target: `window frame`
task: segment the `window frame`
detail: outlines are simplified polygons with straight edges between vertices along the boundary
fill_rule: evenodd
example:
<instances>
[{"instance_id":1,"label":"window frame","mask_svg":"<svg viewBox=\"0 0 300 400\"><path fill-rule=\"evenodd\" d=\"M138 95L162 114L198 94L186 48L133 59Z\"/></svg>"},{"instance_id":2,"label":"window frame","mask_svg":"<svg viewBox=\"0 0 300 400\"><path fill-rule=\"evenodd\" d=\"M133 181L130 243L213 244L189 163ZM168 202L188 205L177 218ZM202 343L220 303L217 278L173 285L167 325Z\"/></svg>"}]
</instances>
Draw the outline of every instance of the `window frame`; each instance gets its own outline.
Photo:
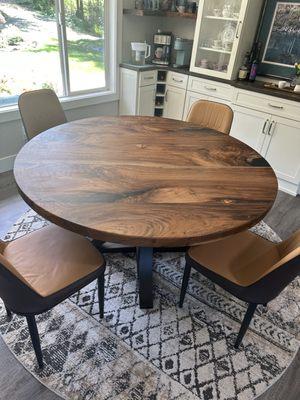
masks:
<instances>
[{"instance_id":1,"label":"window frame","mask_svg":"<svg viewBox=\"0 0 300 400\"><path fill-rule=\"evenodd\" d=\"M104 22L104 55L105 77L106 84L105 87L78 91L70 91L70 77L68 63L68 59L67 40L64 7L64 0L55 0L57 29L58 35L61 72L61 76L63 89L63 94L58 96L63 105L63 109L69 109L107 102L117 101L119 97L118 90L118 64L121 52L120 53L119 37L121 30L120 8L117 0L104 0L104 9L105 13ZM10 113L4 119L10 121L16 119L15 111L18 109L17 102L6 105L0 105L0 122L2 122L2 118L5 114Z\"/></svg>"}]
</instances>

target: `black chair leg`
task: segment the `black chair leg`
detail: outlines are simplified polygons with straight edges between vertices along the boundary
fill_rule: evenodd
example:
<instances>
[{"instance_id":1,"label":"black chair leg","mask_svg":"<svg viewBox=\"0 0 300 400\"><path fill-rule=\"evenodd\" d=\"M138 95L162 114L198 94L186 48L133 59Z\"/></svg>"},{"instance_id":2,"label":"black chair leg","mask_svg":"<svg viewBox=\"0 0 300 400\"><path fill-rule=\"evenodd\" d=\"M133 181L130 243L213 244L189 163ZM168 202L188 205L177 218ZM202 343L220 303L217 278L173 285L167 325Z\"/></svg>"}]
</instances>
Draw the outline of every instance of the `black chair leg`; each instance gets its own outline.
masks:
<instances>
[{"instance_id":1,"label":"black chair leg","mask_svg":"<svg viewBox=\"0 0 300 400\"><path fill-rule=\"evenodd\" d=\"M104 285L105 281L104 276L104 272L102 275L98 277L98 293L99 309L100 319L102 319L104 315Z\"/></svg>"},{"instance_id":2,"label":"black chair leg","mask_svg":"<svg viewBox=\"0 0 300 400\"><path fill-rule=\"evenodd\" d=\"M236 340L234 347L237 349L241 343L247 330L249 326L253 316L257 307L257 304L251 303L250 303L247 310L245 315Z\"/></svg>"},{"instance_id":3,"label":"black chair leg","mask_svg":"<svg viewBox=\"0 0 300 400\"><path fill-rule=\"evenodd\" d=\"M182 308L186 292L188 284L191 271L191 266L187 263L186 263L183 277L181 289L180 298L179 307Z\"/></svg>"},{"instance_id":4,"label":"black chair leg","mask_svg":"<svg viewBox=\"0 0 300 400\"><path fill-rule=\"evenodd\" d=\"M12 317L12 313L6 305L5 307L7 315L7 319L10 321Z\"/></svg>"},{"instance_id":5,"label":"black chair leg","mask_svg":"<svg viewBox=\"0 0 300 400\"><path fill-rule=\"evenodd\" d=\"M36 323L35 316L31 315L32 316L26 316L27 321L31 339L40 369L43 369L43 359L39 335Z\"/></svg>"}]
</instances>

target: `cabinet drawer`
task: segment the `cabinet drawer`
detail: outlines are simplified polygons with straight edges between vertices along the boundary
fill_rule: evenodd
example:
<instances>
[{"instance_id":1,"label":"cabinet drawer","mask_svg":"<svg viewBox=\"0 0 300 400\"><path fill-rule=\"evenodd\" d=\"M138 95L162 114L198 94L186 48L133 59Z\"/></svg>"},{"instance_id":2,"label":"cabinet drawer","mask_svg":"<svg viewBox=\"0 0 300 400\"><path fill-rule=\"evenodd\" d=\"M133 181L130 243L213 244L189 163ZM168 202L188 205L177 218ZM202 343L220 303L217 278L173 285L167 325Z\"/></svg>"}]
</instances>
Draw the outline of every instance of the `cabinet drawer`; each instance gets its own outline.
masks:
<instances>
[{"instance_id":1,"label":"cabinet drawer","mask_svg":"<svg viewBox=\"0 0 300 400\"><path fill-rule=\"evenodd\" d=\"M211 96L218 98L217 97L227 100L231 100L233 96L233 88L229 85L224 84L217 82L206 80L199 78L190 76L189 79L188 86L188 90L191 91L205 94Z\"/></svg>"},{"instance_id":2,"label":"cabinet drawer","mask_svg":"<svg viewBox=\"0 0 300 400\"><path fill-rule=\"evenodd\" d=\"M300 120L300 104L295 103L285 100L271 96L263 96L242 91L238 91L236 99L236 104L244 106L266 112L270 114L292 119Z\"/></svg>"},{"instance_id":3,"label":"cabinet drawer","mask_svg":"<svg viewBox=\"0 0 300 400\"><path fill-rule=\"evenodd\" d=\"M186 89L188 80L188 75L186 75L178 73L171 71L169 71L167 77L167 83L168 85L180 88Z\"/></svg>"},{"instance_id":4,"label":"cabinet drawer","mask_svg":"<svg viewBox=\"0 0 300 400\"><path fill-rule=\"evenodd\" d=\"M155 84L157 80L157 70L152 70L154 71L145 71L140 73L139 86L145 86Z\"/></svg>"}]
</instances>

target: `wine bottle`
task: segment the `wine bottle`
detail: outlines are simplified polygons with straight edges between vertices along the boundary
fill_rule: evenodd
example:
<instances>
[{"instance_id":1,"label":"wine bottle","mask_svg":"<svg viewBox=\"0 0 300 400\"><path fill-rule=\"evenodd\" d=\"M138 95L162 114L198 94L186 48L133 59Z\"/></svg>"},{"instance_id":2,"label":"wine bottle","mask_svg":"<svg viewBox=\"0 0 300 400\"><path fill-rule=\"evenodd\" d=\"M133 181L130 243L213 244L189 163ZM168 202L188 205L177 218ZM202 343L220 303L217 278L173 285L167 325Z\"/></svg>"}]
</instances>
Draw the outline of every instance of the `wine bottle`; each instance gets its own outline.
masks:
<instances>
[{"instance_id":1,"label":"wine bottle","mask_svg":"<svg viewBox=\"0 0 300 400\"><path fill-rule=\"evenodd\" d=\"M254 82L256 78L258 70L259 64L259 58L261 46L261 42L257 43L256 50L252 63L249 76L249 80L250 82Z\"/></svg>"}]
</instances>

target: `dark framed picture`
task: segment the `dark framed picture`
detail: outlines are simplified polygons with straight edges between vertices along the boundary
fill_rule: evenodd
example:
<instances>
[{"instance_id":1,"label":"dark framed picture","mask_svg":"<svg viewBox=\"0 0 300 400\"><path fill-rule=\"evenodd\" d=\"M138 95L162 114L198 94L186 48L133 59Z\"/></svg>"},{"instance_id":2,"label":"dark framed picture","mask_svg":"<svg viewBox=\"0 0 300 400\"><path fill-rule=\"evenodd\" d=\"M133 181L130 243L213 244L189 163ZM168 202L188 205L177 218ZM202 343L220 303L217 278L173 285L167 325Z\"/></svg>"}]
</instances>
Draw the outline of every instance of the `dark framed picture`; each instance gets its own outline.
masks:
<instances>
[{"instance_id":1,"label":"dark framed picture","mask_svg":"<svg viewBox=\"0 0 300 400\"><path fill-rule=\"evenodd\" d=\"M266 75L290 78L294 73L294 64L300 62L300 0L294 1L289 1L267 0L266 6L262 22L258 41L259 40L262 44L261 63L259 73Z\"/></svg>"}]
</instances>

